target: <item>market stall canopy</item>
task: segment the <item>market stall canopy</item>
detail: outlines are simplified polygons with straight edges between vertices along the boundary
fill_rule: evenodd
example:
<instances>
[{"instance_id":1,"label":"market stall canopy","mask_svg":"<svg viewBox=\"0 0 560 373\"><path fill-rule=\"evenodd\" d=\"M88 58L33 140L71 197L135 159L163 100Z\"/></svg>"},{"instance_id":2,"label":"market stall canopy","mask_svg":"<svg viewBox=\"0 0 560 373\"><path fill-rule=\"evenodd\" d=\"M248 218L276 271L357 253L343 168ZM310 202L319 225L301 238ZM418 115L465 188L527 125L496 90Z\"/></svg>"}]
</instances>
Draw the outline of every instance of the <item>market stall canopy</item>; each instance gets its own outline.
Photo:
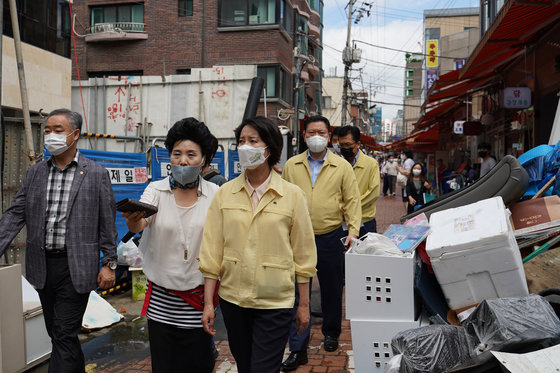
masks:
<instances>
[{"instance_id":1,"label":"market stall canopy","mask_svg":"<svg viewBox=\"0 0 560 373\"><path fill-rule=\"evenodd\" d=\"M425 128L435 123L439 117L457 107L461 104L461 100L452 99L452 100L445 101L439 102L430 107L428 111L421 117L419 121L414 124L415 128L414 132Z\"/></svg>"},{"instance_id":2,"label":"market stall canopy","mask_svg":"<svg viewBox=\"0 0 560 373\"><path fill-rule=\"evenodd\" d=\"M398 151L407 148L411 149L414 152L431 152L435 151L439 137L439 123L433 126L417 132L410 136L404 138L396 142L387 145L386 148L389 151Z\"/></svg>"},{"instance_id":3,"label":"market stall canopy","mask_svg":"<svg viewBox=\"0 0 560 373\"><path fill-rule=\"evenodd\" d=\"M560 3L556 0L508 0L469 58L459 74L461 79L475 78L494 71L523 53L527 44L541 31L550 29L550 25L560 19Z\"/></svg>"},{"instance_id":4,"label":"market stall canopy","mask_svg":"<svg viewBox=\"0 0 560 373\"><path fill-rule=\"evenodd\" d=\"M421 109L426 109L429 104L442 100L455 99L480 90L494 84L499 77L495 74L496 70L503 67L523 54L526 46L534 38L542 32L549 30L552 23L560 20L560 3L556 0L508 0L496 18L462 68L442 75L434 83L427 93L427 98ZM417 124L417 129L426 124L426 115ZM445 113L434 112L439 116Z\"/></svg>"}]
</instances>

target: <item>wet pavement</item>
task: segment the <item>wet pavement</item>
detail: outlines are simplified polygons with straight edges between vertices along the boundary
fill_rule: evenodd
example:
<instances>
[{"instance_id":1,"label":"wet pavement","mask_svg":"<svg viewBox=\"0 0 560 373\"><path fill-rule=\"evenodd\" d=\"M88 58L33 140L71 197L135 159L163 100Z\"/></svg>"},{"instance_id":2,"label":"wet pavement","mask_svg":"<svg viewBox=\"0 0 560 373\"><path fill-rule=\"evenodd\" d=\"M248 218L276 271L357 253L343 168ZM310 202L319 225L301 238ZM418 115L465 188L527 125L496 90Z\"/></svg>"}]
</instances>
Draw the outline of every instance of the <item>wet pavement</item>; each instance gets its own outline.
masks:
<instances>
[{"instance_id":1,"label":"wet pavement","mask_svg":"<svg viewBox=\"0 0 560 373\"><path fill-rule=\"evenodd\" d=\"M143 301L133 301L129 290L109 295L104 298L112 304L115 309L125 315L124 321L110 327L88 333L81 333L80 338L86 361L86 373L109 372L151 372L151 365L146 318L139 316ZM351 337L350 324L349 320L343 320L341 335L339 339L340 347L336 352L327 352L322 348L323 338L321 331L321 318L313 317L310 342L308 353L309 363L296 369L295 373L312 372L353 372L352 343ZM396 197L380 197L377 203L377 210L376 215L378 231L383 232L390 224L399 223L399 218L405 214L405 209L398 189ZM217 312L215 325L217 330L215 338L215 343L219 353L215 369L215 373L237 372L234 360L229 349L226 332L221 313ZM314 280L311 301L312 311L319 311L320 303L318 281ZM30 370L33 373L47 373L47 362ZM286 348L286 357L289 352Z\"/></svg>"}]
</instances>

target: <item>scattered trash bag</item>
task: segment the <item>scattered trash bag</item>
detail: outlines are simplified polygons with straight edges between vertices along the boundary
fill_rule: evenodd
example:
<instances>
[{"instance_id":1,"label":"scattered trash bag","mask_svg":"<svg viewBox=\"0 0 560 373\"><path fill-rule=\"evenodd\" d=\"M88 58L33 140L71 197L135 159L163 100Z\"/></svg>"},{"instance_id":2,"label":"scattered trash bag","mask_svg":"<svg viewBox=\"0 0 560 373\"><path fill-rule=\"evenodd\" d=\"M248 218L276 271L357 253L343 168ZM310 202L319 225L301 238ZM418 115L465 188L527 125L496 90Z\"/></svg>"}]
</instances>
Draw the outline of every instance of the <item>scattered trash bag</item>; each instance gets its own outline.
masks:
<instances>
[{"instance_id":1,"label":"scattered trash bag","mask_svg":"<svg viewBox=\"0 0 560 373\"><path fill-rule=\"evenodd\" d=\"M142 264L142 259L141 254L138 247L134 241L135 240L129 240L126 242L120 242L117 248L118 264L131 266L134 267L140 267Z\"/></svg>"},{"instance_id":2,"label":"scattered trash bag","mask_svg":"<svg viewBox=\"0 0 560 373\"><path fill-rule=\"evenodd\" d=\"M431 325L428 326L407 330L397 334L392 340L392 349L394 355L402 354L400 369L400 373L425 372L435 373L447 371L471 359L471 353L476 345L476 341L473 337L468 335L466 331L463 327L448 325Z\"/></svg>"},{"instance_id":3,"label":"scattered trash bag","mask_svg":"<svg viewBox=\"0 0 560 373\"><path fill-rule=\"evenodd\" d=\"M539 336L543 339L556 338L560 339L560 320L549 303L539 295L532 294L525 296L484 300L465 321L463 325L469 334L476 337L480 343L477 347L476 353L492 350L507 343L511 344L514 341L523 341L525 335L531 335L532 339Z\"/></svg>"},{"instance_id":4,"label":"scattered trash bag","mask_svg":"<svg viewBox=\"0 0 560 373\"><path fill-rule=\"evenodd\" d=\"M404 253L395 245L391 239L383 235L376 233L369 232L365 235L361 237L354 249L355 252L359 254L378 255L404 256Z\"/></svg>"}]
</instances>

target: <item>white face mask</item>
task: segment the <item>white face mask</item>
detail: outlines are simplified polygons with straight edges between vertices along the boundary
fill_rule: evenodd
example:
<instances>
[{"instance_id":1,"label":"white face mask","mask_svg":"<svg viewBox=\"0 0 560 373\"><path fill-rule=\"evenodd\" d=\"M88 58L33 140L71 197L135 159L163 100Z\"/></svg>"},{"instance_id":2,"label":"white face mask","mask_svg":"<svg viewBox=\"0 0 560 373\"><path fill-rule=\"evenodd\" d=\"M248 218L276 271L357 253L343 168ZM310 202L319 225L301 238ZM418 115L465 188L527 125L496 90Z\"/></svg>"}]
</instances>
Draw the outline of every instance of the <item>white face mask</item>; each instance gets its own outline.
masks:
<instances>
[{"instance_id":1,"label":"white face mask","mask_svg":"<svg viewBox=\"0 0 560 373\"><path fill-rule=\"evenodd\" d=\"M414 176L418 176L420 175L422 171L417 169L413 169L412 171Z\"/></svg>"},{"instance_id":2,"label":"white face mask","mask_svg":"<svg viewBox=\"0 0 560 373\"><path fill-rule=\"evenodd\" d=\"M328 138L321 136L317 135L310 137L306 138L306 143L310 151L314 153L319 153L323 151L326 148L328 144Z\"/></svg>"},{"instance_id":3,"label":"white face mask","mask_svg":"<svg viewBox=\"0 0 560 373\"><path fill-rule=\"evenodd\" d=\"M252 169L256 168L265 162L268 157L264 155L266 147L253 147L249 145L243 145L237 148L240 162L241 166L247 169Z\"/></svg>"},{"instance_id":4,"label":"white face mask","mask_svg":"<svg viewBox=\"0 0 560 373\"><path fill-rule=\"evenodd\" d=\"M406 155L403 154L399 157L401 157L401 161L402 159L403 161L406 160Z\"/></svg>"},{"instance_id":5,"label":"white face mask","mask_svg":"<svg viewBox=\"0 0 560 373\"><path fill-rule=\"evenodd\" d=\"M338 143L334 143L336 144L333 144L333 149L335 153L340 154L340 145Z\"/></svg>"},{"instance_id":6,"label":"white face mask","mask_svg":"<svg viewBox=\"0 0 560 373\"><path fill-rule=\"evenodd\" d=\"M72 135L76 130L67 135L63 134L49 133L44 136L44 142L45 146L50 153L55 156L59 155L65 152L74 142L70 146L66 144L66 140L68 136Z\"/></svg>"}]
</instances>

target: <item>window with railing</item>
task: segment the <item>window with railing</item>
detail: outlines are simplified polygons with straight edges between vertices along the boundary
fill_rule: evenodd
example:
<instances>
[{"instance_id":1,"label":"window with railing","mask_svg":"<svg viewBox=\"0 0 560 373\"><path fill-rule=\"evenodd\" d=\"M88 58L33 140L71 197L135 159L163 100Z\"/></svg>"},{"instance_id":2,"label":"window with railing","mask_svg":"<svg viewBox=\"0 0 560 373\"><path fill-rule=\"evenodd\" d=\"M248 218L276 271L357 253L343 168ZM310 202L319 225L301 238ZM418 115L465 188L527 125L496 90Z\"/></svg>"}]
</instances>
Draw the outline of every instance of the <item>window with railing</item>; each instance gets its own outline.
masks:
<instances>
[{"instance_id":1,"label":"window with railing","mask_svg":"<svg viewBox=\"0 0 560 373\"><path fill-rule=\"evenodd\" d=\"M178 16L181 17L193 16L193 0L178 0Z\"/></svg>"},{"instance_id":2,"label":"window with railing","mask_svg":"<svg viewBox=\"0 0 560 373\"><path fill-rule=\"evenodd\" d=\"M278 65L273 65L271 66L259 66L257 69L257 76L263 78L265 83L264 85L267 97L270 98L280 98L290 104L290 96L291 98L289 83L289 77L287 72Z\"/></svg>"},{"instance_id":3,"label":"window with railing","mask_svg":"<svg viewBox=\"0 0 560 373\"><path fill-rule=\"evenodd\" d=\"M136 32L144 32L144 4L118 4L120 5L100 6L92 7L91 10L90 32L92 33L117 31Z\"/></svg>"}]
</instances>

